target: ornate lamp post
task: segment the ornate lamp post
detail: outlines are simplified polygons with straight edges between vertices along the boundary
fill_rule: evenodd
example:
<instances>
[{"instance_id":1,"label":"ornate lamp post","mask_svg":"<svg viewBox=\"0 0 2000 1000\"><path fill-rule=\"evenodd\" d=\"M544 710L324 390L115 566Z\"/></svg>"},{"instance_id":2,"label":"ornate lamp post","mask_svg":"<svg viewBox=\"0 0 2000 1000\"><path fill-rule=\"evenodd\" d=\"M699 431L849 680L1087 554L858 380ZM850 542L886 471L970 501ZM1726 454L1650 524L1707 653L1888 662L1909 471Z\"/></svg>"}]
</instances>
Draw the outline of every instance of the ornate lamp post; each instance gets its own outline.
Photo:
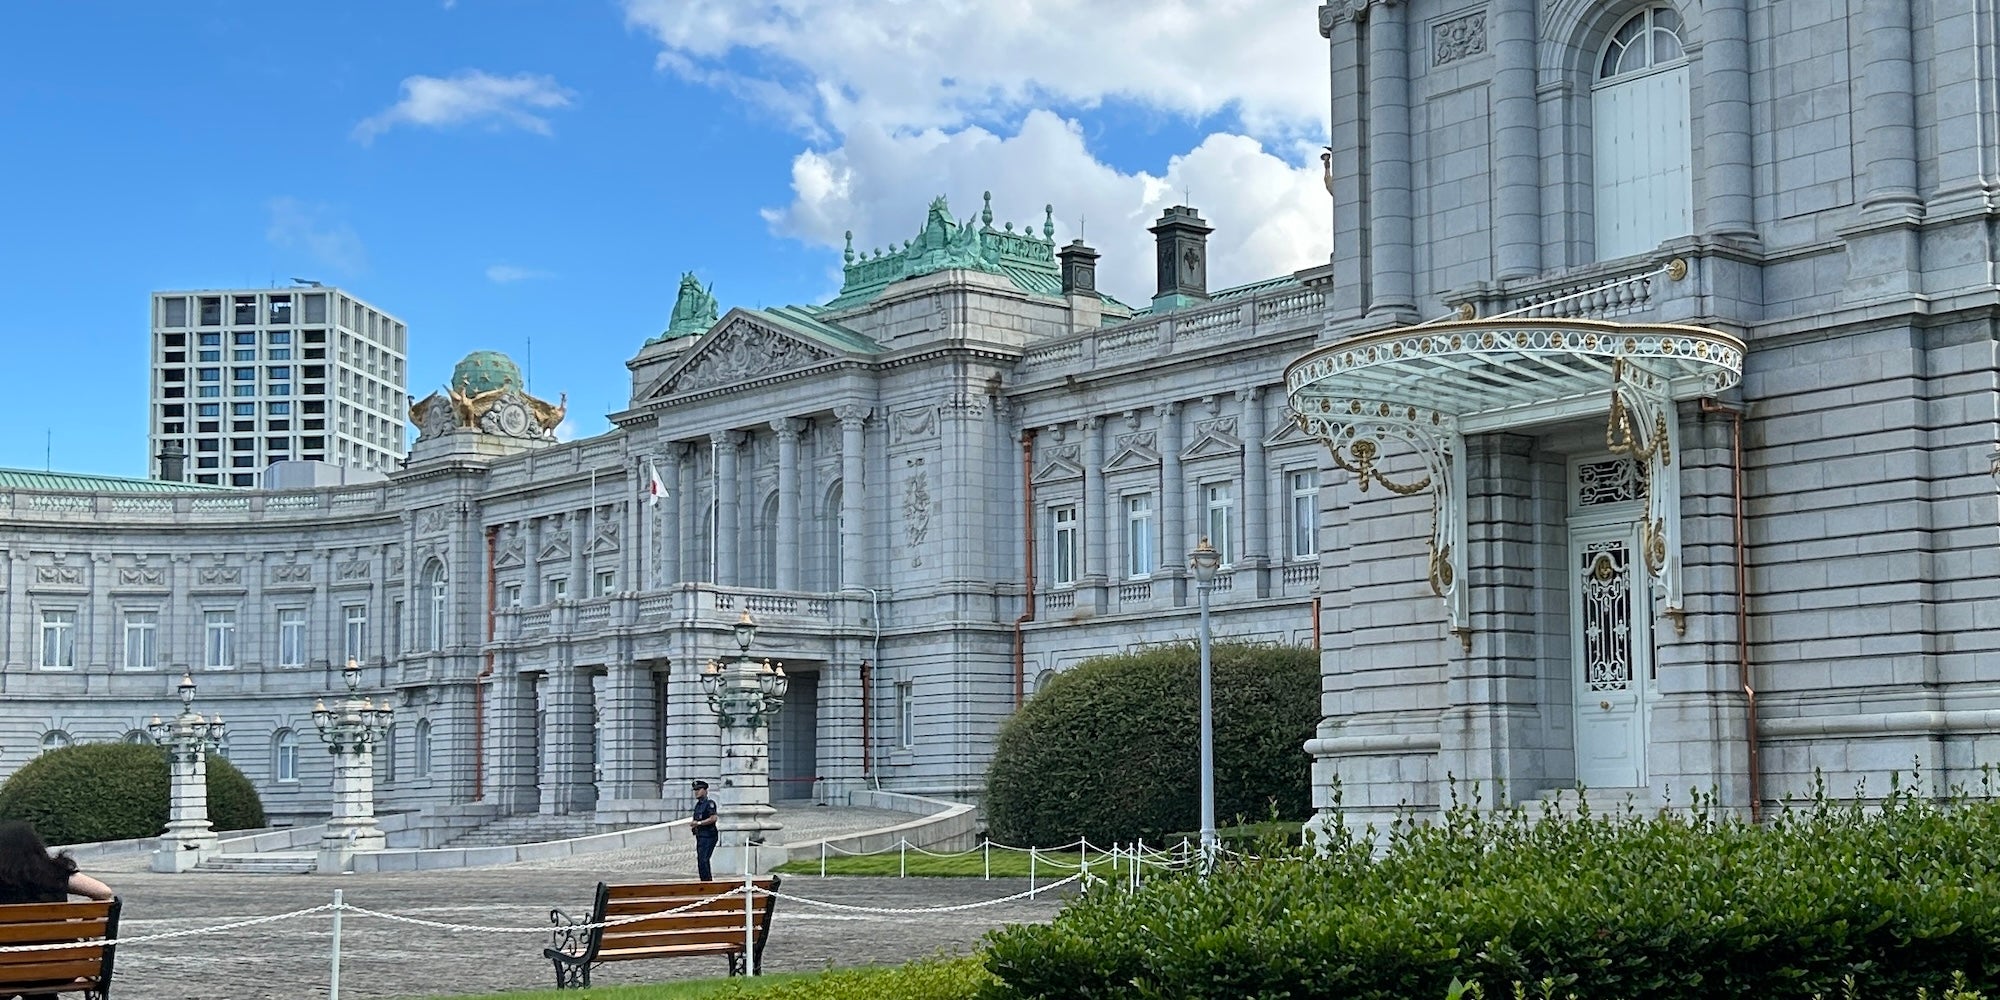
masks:
<instances>
[{"instance_id":1,"label":"ornate lamp post","mask_svg":"<svg viewBox=\"0 0 2000 1000\"><path fill-rule=\"evenodd\" d=\"M769 796L769 724L779 713L789 684L782 665L765 658L760 664L749 652L757 631L755 622L746 610L732 629L740 653L726 662L710 659L700 675L700 683L721 730L723 765L718 820L719 841L714 862L719 871L766 871L787 860L783 847L767 842L782 826L775 819Z\"/></svg>"},{"instance_id":2,"label":"ornate lamp post","mask_svg":"<svg viewBox=\"0 0 2000 1000\"><path fill-rule=\"evenodd\" d=\"M183 709L169 722L154 715L147 728L154 742L167 750L170 762L170 817L149 865L155 872L179 872L191 869L203 859L216 853L220 844L208 818L206 802L206 756L226 736L226 727L219 713L209 720L191 709L196 687L190 673L185 671L177 689Z\"/></svg>"},{"instance_id":3,"label":"ornate lamp post","mask_svg":"<svg viewBox=\"0 0 2000 1000\"><path fill-rule=\"evenodd\" d=\"M330 710L322 700L316 700L312 714L313 722L334 759L333 812L321 841L318 872L332 875L347 870L354 852L384 849L386 842L374 816L372 748L393 719L393 710L386 704L377 709L371 699L357 695L361 669L352 658L340 672L347 691Z\"/></svg>"},{"instance_id":4,"label":"ornate lamp post","mask_svg":"<svg viewBox=\"0 0 2000 1000\"><path fill-rule=\"evenodd\" d=\"M1190 554L1189 564L1197 583L1200 610L1199 641L1200 841L1201 861L1200 871L1204 875L1213 870L1219 847L1215 816L1214 765L1214 741L1212 724L1210 594L1221 556L1205 536Z\"/></svg>"}]
</instances>

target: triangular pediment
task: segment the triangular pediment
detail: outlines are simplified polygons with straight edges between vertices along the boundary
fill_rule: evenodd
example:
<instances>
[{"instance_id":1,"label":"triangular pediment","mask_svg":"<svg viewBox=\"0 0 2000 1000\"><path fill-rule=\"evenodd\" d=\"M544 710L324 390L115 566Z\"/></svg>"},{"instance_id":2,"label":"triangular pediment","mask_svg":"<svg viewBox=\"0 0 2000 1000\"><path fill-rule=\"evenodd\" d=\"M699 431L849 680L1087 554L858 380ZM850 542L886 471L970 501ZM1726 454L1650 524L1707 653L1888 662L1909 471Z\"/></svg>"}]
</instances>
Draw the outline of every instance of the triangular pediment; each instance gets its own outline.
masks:
<instances>
[{"instance_id":1,"label":"triangular pediment","mask_svg":"<svg viewBox=\"0 0 2000 1000\"><path fill-rule=\"evenodd\" d=\"M1185 461L1212 457L1233 456L1241 455L1243 449L1243 442L1233 434L1219 428L1203 431L1182 453L1181 458Z\"/></svg>"},{"instance_id":2,"label":"triangular pediment","mask_svg":"<svg viewBox=\"0 0 2000 1000\"><path fill-rule=\"evenodd\" d=\"M1104 472L1114 472L1155 467L1161 464L1161 458L1158 452L1146 442L1135 440L1125 444L1106 462Z\"/></svg>"},{"instance_id":3,"label":"triangular pediment","mask_svg":"<svg viewBox=\"0 0 2000 1000\"><path fill-rule=\"evenodd\" d=\"M1050 447L1032 480L1036 485L1081 478L1084 474L1083 468L1077 461L1078 448L1074 445Z\"/></svg>"},{"instance_id":4,"label":"triangular pediment","mask_svg":"<svg viewBox=\"0 0 2000 1000\"><path fill-rule=\"evenodd\" d=\"M763 322L753 310L732 309L648 389L642 398L651 400L758 380L766 377L814 367L838 357L836 350L809 337L778 328L776 323Z\"/></svg>"},{"instance_id":5,"label":"triangular pediment","mask_svg":"<svg viewBox=\"0 0 2000 1000\"><path fill-rule=\"evenodd\" d=\"M1264 437L1263 444L1267 447L1295 444L1314 440L1302 430L1296 421L1287 419L1281 422L1277 429Z\"/></svg>"}]
</instances>

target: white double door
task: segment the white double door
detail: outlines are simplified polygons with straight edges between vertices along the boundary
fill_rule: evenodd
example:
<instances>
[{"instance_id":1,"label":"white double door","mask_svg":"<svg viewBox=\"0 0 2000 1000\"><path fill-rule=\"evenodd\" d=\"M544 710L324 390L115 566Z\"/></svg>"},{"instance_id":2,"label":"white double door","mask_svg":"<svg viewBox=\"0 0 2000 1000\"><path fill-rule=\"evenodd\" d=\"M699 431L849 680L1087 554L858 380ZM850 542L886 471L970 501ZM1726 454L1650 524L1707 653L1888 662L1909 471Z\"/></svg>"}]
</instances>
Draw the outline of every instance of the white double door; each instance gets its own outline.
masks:
<instances>
[{"instance_id":1,"label":"white double door","mask_svg":"<svg viewBox=\"0 0 2000 1000\"><path fill-rule=\"evenodd\" d=\"M1576 778L1586 788L1629 788L1646 784L1647 713L1652 675L1651 588L1641 555L1639 525L1625 520L1617 523L1571 523L1568 569L1570 596L1575 723Z\"/></svg>"}]
</instances>

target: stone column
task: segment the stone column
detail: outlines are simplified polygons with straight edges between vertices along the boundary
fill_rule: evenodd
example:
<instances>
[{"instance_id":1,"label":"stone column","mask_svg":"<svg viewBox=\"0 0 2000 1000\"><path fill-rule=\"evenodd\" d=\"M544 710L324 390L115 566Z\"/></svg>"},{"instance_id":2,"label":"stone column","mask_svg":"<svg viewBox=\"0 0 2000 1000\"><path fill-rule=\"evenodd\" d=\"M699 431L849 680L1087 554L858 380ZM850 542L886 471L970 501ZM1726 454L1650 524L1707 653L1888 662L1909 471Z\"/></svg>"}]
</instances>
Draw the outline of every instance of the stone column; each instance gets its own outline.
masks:
<instances>
[{"instance_id":1,"label":"stone column","mask_svg":"<svg viewBox=\"0 0 2000 1000\"><path fill-rule=\"evenodd\" d=\"M1268 487L1270 471L1267 467L1263 440L1264 431L1263 387L1252 387L1239 395L1242 406L1240 425L1243 444L1243 546L1238 561L1238 578L1242 580L1245 570L1258 598L1268 597L1270 589L1270 544Z\"/></svg>"},{"instance_id":2,"label":"stone column","mask_svg":"<svg viewBox=\"0 0 2000 1000\"><path fill-rule=\"evenodd\" d=\"M658 472L664 485L668 487L670 494L662 499L653 520L655 533L653 543L658 549L658 577L652 582L655 588L669 586L682 580L683 518L685 491L682 481L682 463L679 445L669 445L665 449Z\"/></svg>"},{"instance_id":3,"label":"stone column","mask_svg":"<svg viewBox=\"0 0 2000 1000\"><path fill-rule=\"evenodd\" d=\"M337 748L333 755L333 809L319 845L317 874L339 874L350 869L352 855L357 852L383 850L387 842L376 821L374 807L372 743L358 743L351 746Z\"/></svg>"},{"instance_id":4,"label":"stone column","mask_svg":"<svg viewBox=\"0 0 2000 1000\"><path fill-rule=\"evenodd\" d=\"M1410 137L1410 89L1406 6L1399 0L1374 0L1367 12L1368 105L1369 254L1372 295L1367 314L1401 321L1415 310Z\"/></svg>"},{"instance_id":5,"label":"stone column","mask_svg":"<svg viewBox=\"0 0 2000 1000\"><path fill-rule=\"evenodd\" d=\"M535 699L532 679L517 673L509 663L503 662L484 682L486 686L484 735L487 777L482 798L498 807L502 815L532 811L537 805L537 788L539 748L536 744ZM501 654L503 660L511 659L511 654Z\"/></svg>"},{"instance_id":6,"label":"stone column","mask_svg":"<svg viewBox=\"0 0 2000 1000\"><path fill-rule=\"evenodd\" d=\"M1342 0L1319 8L1319 33L1328 40L1332 131L1325 164L1331 171L1330 185L1332 248L1329 259L1334 274L1327 291L1330 309L1343 318L1359 314L1366 304L1367 276L1367 208L1364 193L1366 139L1365 86L1361 39L1350 7Z\"/></svg>"},{"instance_id":7,"label":"stone column","mask_svg":"<svg viewBox=\"0 0 2000 1000\"><path fill-rule=\"evenodd\" d=\"M1911 0L1870 0L1862 5L1864 54L1861 123L1865 156L1865 193L1862 204L1864 213L1904 214L1920 204L1918 192L1914 57Z\"/></svg>"},{"instance_id":8,"label":"stone column","mask_svg":"<svg viewBox=\"0 0 2000 1000\"><path fill-rule=\"evenodd\" d=\"M1106 502L1103 468L1104 462L1103 419L1093 416L1079 422L1078 427L1083 437L1083 491L1081 527L1084 545L1077 587L1084 590L1093 609L1101 613L1106 609L1108 598L1106 586L1110 569L1107 555Z\"/></svg>"},{"instance_id":9,"label":"stone column","mask_svg":"<svg viewBox=\"0 0 2000 1000\"><path fill-rule=\"evenodd\" d=\"M568 516L570 527L569 599L579 601L592 597L595 591L590 556L591 543L596 529L598 511L595 506L573 511Z\"/></svg>"},{"instance_id":10,"label":"stone column","mask_svg":"<svg viewBox=\"0 0 2000 1000\"><path fill-rule=\"evenodd\" d=\"M198 747L188 751L170 746L170 806L169 819L150 862L151 871L167 873L186 871L219 851L219 840L208 818L206 802L206 749Z\"/></svg>"},{"instance_id":11,"label":"stone column","mask_svg":"<svg viewBox=\"0 0 2000 1000\"><path fill-rule=\"evenodd\" d=\"M593 811L595 805L595 750L591 677L583 670L571 665L558 665L550 669L545 724L547 745L542 748L547 785L544 789L541 812L549 814L566 815Z\"/></svg>"},{"instance_id":12,"label":"stone column","mask_svg":"<svg viewBox=\"0 0 2000 1000\"><path fill-rule=\"evenodd\" d=\"M713 528L715 557L714 582L723 585L740 583L737 569L737 558L739 546L739 518L740 490L737 467L737 450L742 439L741 433L733 430L716 432L711 435L716 465L716 502Z\"/></svg>"},{"instance_id":13,"label":"stone column","mask_svg":"<svg viewBox=\"0 0 2000 1000\"><path fill-rule=\"evenodd\" d=\"M659 751L660 729L651 663L623 658L609 666L603 720L605 758L603 771L606 788L598 804L601 810L611 800L626 802L643 799L656 804L660 796Z\"/></svg>"},{"instance_id":14,"label":"stone column","mask_svg":"<svg viewBox=\"0 0 2000 1000\"><path fill-rule=\"evenodd\" d=\"M1935 187L1926 212L1933 218L1961 212L1984 214L1991 211L1989 186L2000 172L2000 137L1995 134L1992 4L1987 0L1938 0L1928 6L1930 51L1929 78L1932 82ZM1990 282L1990 247L1954 239L1951 250L1965 261L1953 261L1948 273L1938 274L1947 269L1927 260L1926 285L1934 291L1966 285L1987 286Z\"/></svg>"},{"instance_id":15,"label":"stone column","mask_svg":"<svg viewBox=\"0 0 2000 1000\"><path fill-rule=\"evenodd\" d=\"M1160 500L1161 524L1160 557L1155 568L1155 578L1167 579L1172 605L1179 606L1186 603L1185 579L1187 538L1184 517L1186 490L1180 457L1181 445L1180 402L1173 402L1157 408L1160 421L1157 437L1161 462L1161 491Z\"/></svg>"},{"instance_id":16,"label":"stone column","mask_svg":"<svg viewBox=\"0 0 2000 1000\"><path fill-rule=\"evenodd\" d=\"M770 422L778 443L778 523L771 528L776 532L776 590L799 591L800 539L800 505L799 438L802 422L792 417Z\"/></svg>"},{"instance_id":17,"label":"stone column","mask_svg":"<svg viewBox=\"0 0 2000 1000\"><path fill-rule=\"evenodd\" d=\"M1698 66L1705 100L1702 114L1704 129L1701 146L1705 187L1705 233L1750 243L1757 242L1752 203L1751 114L1749 50L1746 0L1712 0L1702 11L1704 44Z\"/></svg>"},{"instance_id":18,"label":"stone column","mask_svg":"<svg viewBox=\"0 0 2000 1000\"><path fill-rule=\"evenodd\" d=\"M698 445L692 442L670 447L670 454L677 452L679 474L677 496L673 502L673 510L678 522L674 532L673 550L677 555L680 572L669 576L667 582L670 586L709 578L707 539L700 534L701 517L698 503L700 462Z\"/></svg>"},{"instance_id":19,"label":"stone column","mask_svg":"<svg viewBox=\"0 0 2000 1000\"><path fill-rule=\"evenodd\" d=\"M525 579L524 584L524 606L534 606L545 603L552 596L546 592L541 554L545 533L546 518L531 517L524 520L521 528L524 542Z\"/></svg>"},{"instance_id":20,"label":"stone column","mask_svg":"<svg viewBox=\"0 0 2000 1000\"><path fill-rule=\"evenodd\" d=\"M1493 0L1490 34L1494 60L1492 128L1495 154L1495 276L1502 281L1534 277L1541 272L1541 167L1538 105L1536 99L1536 0Z\"/></svg>"},{"instance_id":21,"label":"stone column","mask_svg":"<svg viewBox=\"0 0 2000 1000\"><path fill-rule=\"evenodd\" d=\"M843 588L863 587L867 579L864 525L866 492L864 442L865 421L870 411L865 406L845 405L834 410L842 429L841 467L842 471L841 511L840 515L841 551L840 584Z\"/></svg>"},{"instance_id":22,"label":"stone column","mask_svg":"<svg viewBox=\"0 0 2000 1000\"><path fill-rule=\"evenodd\" d=\"M816 771L822 780L822 789L832 802L849 790L863 787L861 743L860 661L866 656L865 646L858 642L844 645L853 651L836 653L836 659L820 668Z\"/></svg>"}]
</instances>

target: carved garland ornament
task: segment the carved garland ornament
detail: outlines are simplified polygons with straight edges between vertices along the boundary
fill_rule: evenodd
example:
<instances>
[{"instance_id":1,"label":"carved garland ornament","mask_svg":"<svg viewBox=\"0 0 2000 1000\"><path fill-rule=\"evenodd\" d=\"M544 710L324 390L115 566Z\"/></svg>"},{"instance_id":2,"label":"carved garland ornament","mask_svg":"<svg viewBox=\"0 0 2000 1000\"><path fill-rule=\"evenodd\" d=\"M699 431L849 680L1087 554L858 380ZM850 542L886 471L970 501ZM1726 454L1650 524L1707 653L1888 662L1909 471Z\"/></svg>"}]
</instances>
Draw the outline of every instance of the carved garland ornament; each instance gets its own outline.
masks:
<instances>
[{"instance_id":1,"label":"carved garland ornament","mask_svg":"<svg viewBox=\"0 0 2000 1000\"><path fill-rule=\"evenodd\" d=\"M1482 10L1434 25L1432 29L1432 65L1437 68L1487 51L1486 24L1486 13Z\"/></svg>"}]
</instances>

